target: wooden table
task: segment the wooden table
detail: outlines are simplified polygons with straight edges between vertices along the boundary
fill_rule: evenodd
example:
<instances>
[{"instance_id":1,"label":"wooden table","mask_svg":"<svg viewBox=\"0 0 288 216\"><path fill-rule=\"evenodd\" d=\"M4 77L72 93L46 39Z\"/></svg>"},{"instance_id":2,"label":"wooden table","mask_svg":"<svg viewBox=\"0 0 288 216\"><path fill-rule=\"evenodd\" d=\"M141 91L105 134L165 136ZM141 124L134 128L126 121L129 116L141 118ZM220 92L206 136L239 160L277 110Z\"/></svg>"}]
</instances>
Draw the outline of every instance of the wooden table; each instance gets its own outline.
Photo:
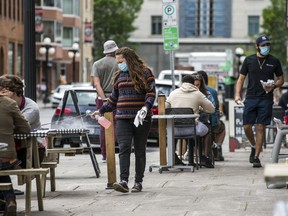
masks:
<instances>
[{"instance_id":1,"label":"wooden table","mask_svg":"<svg viewBox=\"0 0 288 216\"><path fill-rule=\"evenodd\" d=\"M167 138L168 158L168 162L166 166L164 165L152 165L149 167L149 171L152 171L152 168L159 168L159 173L162 173L162 171L168 171L173 168L182 170L183 169L190 169L194 172L194 166L189 166L175 165L175 149L174 130L174 119L189 118L196 118L200 116L197 114L170 114L168 115L153 115L152 118L155 119L165 119L167 120L167 124L166 128L167 132Z\"/></svg>"}]
</instances>

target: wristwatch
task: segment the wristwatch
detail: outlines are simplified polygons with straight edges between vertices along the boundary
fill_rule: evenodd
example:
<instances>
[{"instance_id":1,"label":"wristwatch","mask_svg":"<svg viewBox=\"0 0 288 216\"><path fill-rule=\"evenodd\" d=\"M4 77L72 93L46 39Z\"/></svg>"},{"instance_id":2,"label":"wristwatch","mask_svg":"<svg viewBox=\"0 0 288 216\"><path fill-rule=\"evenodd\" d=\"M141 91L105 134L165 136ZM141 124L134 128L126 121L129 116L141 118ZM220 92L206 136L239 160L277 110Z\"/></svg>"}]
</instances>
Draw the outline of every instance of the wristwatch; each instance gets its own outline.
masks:
<instances>
[{"instance_id":1,"label":"wristwatch","mask_svg":"<svg viewBox=\"0 0 288 216\"><path fill-rule=\"evenodd\" d=\"M273 89L274 91L277 87L276 84L273 84Z\"/></svg>"}]
</instances>

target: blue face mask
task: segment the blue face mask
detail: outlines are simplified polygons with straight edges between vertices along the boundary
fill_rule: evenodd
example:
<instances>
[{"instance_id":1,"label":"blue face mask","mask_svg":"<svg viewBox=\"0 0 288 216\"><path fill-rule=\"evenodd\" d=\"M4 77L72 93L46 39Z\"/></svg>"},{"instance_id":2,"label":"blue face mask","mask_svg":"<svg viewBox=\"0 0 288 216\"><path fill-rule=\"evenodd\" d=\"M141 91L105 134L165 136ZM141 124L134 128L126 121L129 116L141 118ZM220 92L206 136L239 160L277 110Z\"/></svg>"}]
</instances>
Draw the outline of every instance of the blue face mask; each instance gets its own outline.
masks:
<instances>
[{"instance_id":1,"label":"blue face mask","mask_svg":"<svg viewBox=\"0 0 288 216\"><path fill-rule=\"evenodd\" d=\"M264 56L267 56L269 54L270 50L270 46L263 46L265 47L260 47L260 54Z\"/></svg>"},{"instance_id":2,"label":"blue face mask","mask_svg":"<svg viewBox=\"0 0 288 216\"><path fill-rule=\"evenodd\" d=\"M118 66L120 70L126 72L124 71L128 71L128 67L126 63L124 62L120 63L118 63Z\"/></svg>"}]
</instances>

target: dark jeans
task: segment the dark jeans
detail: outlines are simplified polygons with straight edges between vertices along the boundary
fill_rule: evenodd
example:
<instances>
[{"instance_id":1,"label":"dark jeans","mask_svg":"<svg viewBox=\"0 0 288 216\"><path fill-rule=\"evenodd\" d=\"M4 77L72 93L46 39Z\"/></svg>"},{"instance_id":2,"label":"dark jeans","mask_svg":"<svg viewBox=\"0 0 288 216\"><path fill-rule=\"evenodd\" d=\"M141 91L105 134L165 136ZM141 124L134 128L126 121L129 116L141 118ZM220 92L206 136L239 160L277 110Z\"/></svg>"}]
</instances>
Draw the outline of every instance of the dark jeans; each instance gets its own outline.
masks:
<instances>
[{"instance_id":1,"label":"dark jeans","mask_svg":"<svg viewBox=\"0 0 288 216\"><path fill-rule=\"evenodd\" d=\"M22 168L26 168L26 157L27 153L26 155L27 150L26 148L22 148L17 150L17 156L18 160L22 161L21 162L20 167ZM40 163L40 165L43 160L45 156L46 149L44 148L38 148L39 155L39 159ZM34 158L32 161L32 167L34 167Z\"/></svg>"},{"instance_id":2,"label":"dark jeans","mask_svg":"<svg viewBox=\"0 0 288 216\"><path fill-rule=\"evenodd\" d=\"M14 200L16 199L13 188L9 190L0 191L0 199L8 200L9 199L14 199ZM12 183L10 176L0 176L0 183ZM0 204L0 210L2 210L6 207L5 206L1 206Z\"/></svg>"},{"instance_id":3,"label":"dark jeans","mask_svg":"<svg viewBox=\"0 0 288 216\"><path fill-rule=\"evenodd\" d=\"M132 139L134 142L135 166L135 182L142 182L143 180L146 163L146 150L147 138L151 124L151 117L147 117L143 123L144 124L137 127L135 127L134 123L134 119L122 120L116 120L116 134L119 147L119 152L120 174L120 181L124 180L128 182L129 176L130 162L130 158L132 146Z\"/></svg>"}]
</instances>

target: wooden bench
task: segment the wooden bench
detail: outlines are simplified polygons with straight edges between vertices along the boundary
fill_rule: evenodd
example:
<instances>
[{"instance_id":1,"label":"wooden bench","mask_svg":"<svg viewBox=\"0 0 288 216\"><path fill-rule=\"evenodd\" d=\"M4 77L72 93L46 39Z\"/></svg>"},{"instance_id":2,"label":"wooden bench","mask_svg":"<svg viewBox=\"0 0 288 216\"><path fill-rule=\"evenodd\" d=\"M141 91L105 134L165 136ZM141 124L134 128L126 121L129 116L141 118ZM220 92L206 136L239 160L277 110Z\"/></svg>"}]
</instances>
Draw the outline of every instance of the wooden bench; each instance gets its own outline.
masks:
<instances>
[{"instance_id":1,"label":"wooden bench","mask_svg":"<svg viewBox=\"0 0 288 216\"><path fill-rule=\"evenodd\" d=\"M5 190L3 191L13 189L12 184L13 183L0 183L0 191Z\"/></svg>"},{"instance_id":2,"label":"wooden bench","mask_svg":"<svg viewBox=\"0 0 288 216\"><path fill-rule=\"evenodd\" d=\"M47 168L33 168L29 169L25 169L7 170L0 170L0 176L15 175L22 175L26 176L26 182L25 203L25 215L30 215L31 213L31 186L32 176L36 176L36 183L38 203L38 207L39 211L43 211L44 210L43 203L43 188L44 182L49 171L49 169ZM1 189L9 188L9 183L2 183L2 186L0 186ZM38 181L39 182L41 183L39 185ZM42 180L41 182L41 178L42 176Z\"/></svg>"},{"instance_id":3,"label":"wooden bench","mask_svg":"<svg viewBox=\"0 0 288 216\"><path fill-rule=\"evenodd\" d=\"M57 166L57 162L42 162L41 165L42 168L49 168L50 172L50 182L51 192L57 191L56 190L56 186L55 173L55 169ZM45 198L46 184L46 180L44 183L43 191L43 195Z\"/></svg>"},{"instance_id":4,"label":"wooden bench","mask_svg":"<svg viewBox=\"0 0 288 216\"><path fill-rule=\"evenodd\" d=\"M64 153L66 157L67 156L75 156L75 154L82 154L84 151L84 147L80 147L76 148L53 148L47 149L47 153L49 154L50 153L54 154L56 153L60 154L58 153Z\"/></svg>"}]
</instances>

